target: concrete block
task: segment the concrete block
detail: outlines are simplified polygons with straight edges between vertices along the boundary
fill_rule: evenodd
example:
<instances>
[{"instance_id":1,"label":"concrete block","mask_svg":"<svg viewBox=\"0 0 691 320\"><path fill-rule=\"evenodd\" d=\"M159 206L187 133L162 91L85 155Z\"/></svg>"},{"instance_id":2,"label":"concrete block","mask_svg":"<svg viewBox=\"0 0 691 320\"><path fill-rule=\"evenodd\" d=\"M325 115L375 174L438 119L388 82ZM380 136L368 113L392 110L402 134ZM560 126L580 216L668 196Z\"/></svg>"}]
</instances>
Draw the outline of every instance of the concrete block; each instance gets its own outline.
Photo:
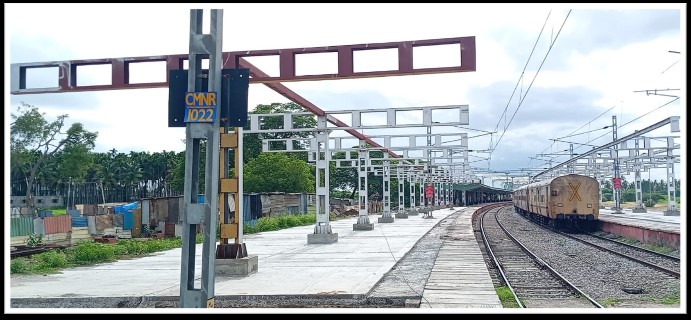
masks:
<instances>
[{"instance_id":1,"label":"concrete block","mask_svg":"<svg viewBox=\"0 0 691 320\"><path fill-rule=\"evenodd\" d=\"M416 216L420 214L416 211L418 210L410 210L406 212L408 213L407 214L410 216Z\"/></svg>"},{"instance_id":2,"label":"concrete block","mask_svg":"<svg viewBox=\"0 0 691 320\"><path fill-rule=\"evenodd\" d=\"M338 241L338 233L333 233L329 234L308 234L307 241L308 244L329 244L334 243Z\"/></svg>"},{"instance_id":3,"label":"concrete block","mask_svg":"<svg viewBox=\"0 0 691 320\"><path fill-rule=\"evenodd\" d=\"M420 306L421 300L419 299L406 299L405 302L405 308L419 308Z\"/></svg>"},{"instance_id":4,"label":"concrete block","mask_svg":"<svg viewBox=\"0 0 691 320\"><path fill-rule=\"evenodd\" d=\"M392 217L379 217L378 219L378 223L392 223L394 222L394 218Z\"/></svg>"},{"instance_id":5,"label":"concrete block","mask_svg":"<svg viewBox=\"0 0 691 320\"><path fill-rule=\"evenodd\" d=\"M647 211L647 209L643 208L633 208L632 211L634 213L646 213Z\"/></svg>"},{"instance_id":6,"label":"concrete block","mask_svg":"<svg viewBox=\"0 0 691 320\"><path fill-rule=\"evenodd\" d=\"M357 224L353 224L353 230L356 231L365 231L374 230L374 225L373 223L365 224L359 224L355 223Z\"/></svg>"},{"instance_id":7,"label":"concrete block","mask_svg":"<svg viewBox=\"0 0 691 320\"><path fill-rule=\"evenodd\" d=\"M665 210L664 212L663 210L663 215L666 216L680 216L680 212L679 210L675 210L669 211L671 210Z\"/></svg>"},{"instance_id":8,"label":"concrete block","mask_svg":"<svg viewBox=\"0 0 691 320\"><path fill-rule=\"evenodd\" d=\"M396 215L395 213L395 218L406 219L408 218L408 214L406 213L397 213Z\"/></svg>"},{"instance_id":9,"label":"concrete block","mask_svg":"<svg viewBox=\"0 0 691 320\"><path fill-rule=\"evenodd\" d=\"M216 276L225 276L229 277L236 276L246 276L251 274L257 272L258 268L258 256L254 255L251 255L245 258L235 259L215 259L215 272Z\"/></svg>"}]
</instances>

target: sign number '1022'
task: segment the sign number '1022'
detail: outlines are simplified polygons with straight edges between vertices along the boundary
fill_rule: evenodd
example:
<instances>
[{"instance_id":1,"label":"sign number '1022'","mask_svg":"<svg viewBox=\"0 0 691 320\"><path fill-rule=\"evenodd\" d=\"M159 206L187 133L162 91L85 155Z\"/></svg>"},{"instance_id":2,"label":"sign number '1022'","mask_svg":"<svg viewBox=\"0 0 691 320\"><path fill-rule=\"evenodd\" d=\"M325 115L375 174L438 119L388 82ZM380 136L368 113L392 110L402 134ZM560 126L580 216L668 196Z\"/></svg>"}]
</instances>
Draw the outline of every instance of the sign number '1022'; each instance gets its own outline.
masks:
<instances>
[{"instance_id":1,"label":"sign number '1022'","mask_svg":"<svg viewBox=\"0 0 691 320\"><path fill-rule=\"evenodd\" d=\"M201 107L188 107L185 116L184 122L214 122L214 117L215 109L211 108Z\"/></svg>"},{"instance_id":2,"label":"sign number '1022'","mask_svg":"<svg viewBox=\"0 0 691 320\"><path fill-rule=\"evenodd\" d=\"M184 122L215 122L217 101L215 92L186 92L185 99L186 108L184 118Z\"/></svg>"}]
</instances>

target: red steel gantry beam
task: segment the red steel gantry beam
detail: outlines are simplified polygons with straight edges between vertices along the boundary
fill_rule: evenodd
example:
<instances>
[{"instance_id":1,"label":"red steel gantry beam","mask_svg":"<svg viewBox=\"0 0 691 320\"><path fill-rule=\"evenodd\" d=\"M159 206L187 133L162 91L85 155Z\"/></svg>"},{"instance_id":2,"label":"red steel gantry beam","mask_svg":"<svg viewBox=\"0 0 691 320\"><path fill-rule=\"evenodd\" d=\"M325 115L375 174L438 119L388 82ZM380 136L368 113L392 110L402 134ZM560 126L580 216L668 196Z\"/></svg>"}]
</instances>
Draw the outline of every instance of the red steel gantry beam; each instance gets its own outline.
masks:
<instances>
[{"instance_id":1,"label":"red steel gantry beam","mask_svg":"<svg viewBox=\"0 0 691 320\"><path fill-rule=\"evenodd\" d=\"M316 115L325 115L324 111L279 82L326 80L443 73L476 71L475 37L463 37L396 42L333 46L302 48L223 52L223 68L233 68L242 67L250 69L250 83L262 83L292 101L302 106ZM95 91L146 88L168 88L168 71L183 69L183 62L189 58L187 54L172 55L116 58L41 62L33 63L17 63L11 65L11 94L30 94ZM459 62L457 66L418 68L413 68L413 51L414 47L437 46L458 44ZM354 72L354 52L380 49L398 49L398 68L393 70ZM296 75L295 68L296 56L301 54L330 53L336 52L338 57L338 72L334 74ZM166 62L166 82L130 83L129 65L144 62ZM111 84L77 86L77 66L111 65ZM58 87L50 88L27 88L27 69L58 68ZM280 75L276 77L270 76L243 58L254 56L278 56ZM382 147L369 138L352 129L347 129L350 134L376 147ZM328 121L336 126L347 127L344 122L329 116ZM393 157L400 157L395 153L388 151Z\"/></svg>"}]
</instances>

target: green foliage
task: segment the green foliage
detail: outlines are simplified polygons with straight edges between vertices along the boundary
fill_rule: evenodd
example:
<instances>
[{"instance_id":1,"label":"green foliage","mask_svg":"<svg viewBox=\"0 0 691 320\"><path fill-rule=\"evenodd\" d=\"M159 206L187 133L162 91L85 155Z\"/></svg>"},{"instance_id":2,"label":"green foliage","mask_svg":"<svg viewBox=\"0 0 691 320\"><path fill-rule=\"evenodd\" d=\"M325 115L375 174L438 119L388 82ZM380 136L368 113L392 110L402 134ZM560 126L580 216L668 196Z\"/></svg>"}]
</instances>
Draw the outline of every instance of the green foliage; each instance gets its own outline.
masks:
<instances>
[{"instance_id":1,"label":"green foliage","mask_svg":"<svg viewBox=\"0 0 691 320\"><path fill-rule=\"evenodd\" d=\"M45 113L40 113L37 107L22 102L16 113L11 114L10 133L10 147L11 177L21 178L31 187L37 180L43 182L59 180L58 173L80 180L83 179L89 166L89 150L94 149L97 132L88 132L81 123L73 123L67 130L63 128L68 115L59 115L52 123L45 119ZM30 211L33 211L32 188L28 188L27 201Z\"/></svg>"},{"instance_id":2,"label":"green foliage","mask_svg":"<svg viewBox=\"0 0 691 320\"><path fill-rule=\"evenodd\" d=\"M496 287L495 290L504 308L519 308L518 302L517 304L514 297L514 296L510 289L506 286Z\"/></svg>"},{"instance_id":3,"label":"green foliage","mask_svg":"<svg viewBox=\"0 0 691 320\"><path fill-rule=\"evenodd\" d=\"M286 132L284 133L266 133L244 134L243 139L243 162L248 163L257 157L262 153L262 139L309 138L313 134L309 132L294 132L292 133ZM293 102L286 103L273 103L266 105L260 104L250 113L255 114L277 114L303 112L308 112L305 108ZM312 115L307 115L303 116L293 116L293 128L315 128L317 124L316 117ZM269 116L260 119L261 123L259 124L262 129L279 129L283 128L284 122L283 116ZM300 152L293 155L293 156L304 161L308 160L306 152ZM293 146L295 150L307 149L306 143L299 143ZM252 121L248 121L244 129L249 129ZM234 161L231 161L231 167L234 167Z\"/></svg>"},{"instance_id":4,"label":"green foliage","mask_svg":"<svg viewBox=\"0 0 691 320\"><path fill-rule=\"evenodd\" d=\"M602 301L599 301L599 304L606 308L614 305L619 302L619 300L614 298L609 298Z\"/></svg>"},{"instance_id":5,"label":"green foliage","mask_svg":"<svg viewBox=\"0 0 691 320\"><path fill-rule=\"evenodd\" d=\"M64 252L55 250L51 250L38 255L38 259L40 262L39 269L46 269L46 270L62 268L66 267L68 264L67 257Z\"/></svg>"},{"instance_id":6,"label":"green foliage","mask_svg":"<svg viewBox=\"0 0 691 320\"><path fill-rule=\"evenodd\" d=\"M314 192L315 184L313 176L310 167L306 162L293 158L281 153L262 153L255 159L246 164L244 168L244 190L246 193L255 192L287 192L291 193Z\"/></svg>"},{"instance_id":7,"label":"green foliage","mask_svg":"<svg viewBox=\"0 0 691 320\"><path fill-rule=\"evenodd\" d=\"M334 198L347 199L351 198L352 191L338 190L334 190L332 189L330 193L330 198Z\"/></svg>"},{"instance_id":8,"label":"green foliage","mask_svg":"<svg viewBox=\"0 0 691 320\"><path fill-rule=\"evenodd\" d=\"M30 257L20 257L11 260L11 274L31 274L52 272L65 267L90 265L92 264L112 261L119 258L139 256L181 247L183 240L179 237L174 238L152 239L145 241L138 239L131 239L121 240L114 244L104 244L91 241L83 241L70 248L60 251L50 251L34 255ZM316 215L312 213L295 215L289 214L272 217L261 217L254 226L244 224L244 233L249 234L266 231L271 231L298 226L312 225L316 223ZM195 238L196 243L203 243L203 234L197 234ZM332 214L330 220L334 220Z\"/></svg>"},{"instance_id":9,"label":"green foliage","mask_svg":"<svg viewBox=\"0 0 691 320\"><path fill-rule=\"evenodd\" d=\"M24 257L17 257L19 258L12 259L10 264L10 268L11 274L25 274L30 273L31 267L31 265L28 259Z\"/></svg>"},{"instance_id":10,"label":"green foliage","mask_svg":"<svg viewBox=\"0 0 691 320\"><path fill-rule=\"evenodd\" d=\"M70 248L61 251L57 250L53 250L27 257L20 257L11 260L11 274L22 274L45 273L72 266L81 266L104 262L112 261L119 258L144 255L155 252L168 250L181 247L182 243L181 238L177 238L168 238L143 241L136 239L121 240L114 244L103 244L90 241L83 241ZM202 238L197 235L197 243L201 243Z\"/></svg>"},{"instance_id":11,"label":"green foliage","mask_svg":"<svg viewBox=\"0 0 691 320\"><path fill-rule=\"evenodd\" d=\"M93 166L94 155L90 153L90 149L87 145L81 144L76 144L67 146L66 146L60 155L60 161L58 165L58 172L60 177L69 177L74 179L77 181L83 181L87 174L89 169Z\"/></svg>"},{"instance_id":12,"label":"green foliage","mask_svg":"<svg viewBox=\"0 0 691 320\"><path fill-rule=\"evenodd\" d=\"M678 286L673 293L668 295L667 295L659 300L660 303L667 305L679 305L680 303L680 294Z\"/></svg>"},{"instance_id":13,"label":"green foliage","mask_svg":"<svg viewBox=\"0 0 691 320\"><path fill-rule=\"evenodd\" d=\"M642 247L646 249L660 253L667 254L669 255L675 251L675 249L668 247L656 245L645 244L641 244Z\"/></svg>"},{"instance_id":14,"label":"green foliage","mask_svg":"<svg viewBox=\"0 0 691 320\"><path fill-rule=\"evenodd\" d=\"M75 264L82 265L91 264L101 262L106 262L115 260L115 253L116 251L112 245L92 242L81 242L73 247L73 261Z\"/></svg>"},{"instance_id":15,"label":"green foliage","mask_svg":"<svg viewBox=\"0 0 691 320\"><path fill-rule=\"evenodd\" d=\"M61 216L66 215L67 208L62 208L60 209L53 209L49 210L52 211L52 216Z\"/></svg>"},{"instance_id":16,"label":"green foliage","mask_svg":"<svg viewBox=\"0 0 691 320\"><path fill-rule=\"evenodd\" d=\"M316 223L316 214L298 214L296 215L291 214L281 215L270 217L260 217L254 225L243 224L243 234L251 234L261 232L278 230L298 226L310 225Z\"/></svg>"},{"instance_id":17,"label":"green foliage","mask_svg":"<svg viewBox=\"0 0 691 320\"><path fill-rule=\"evenodd\" d=\"M27 242L27 246L31 247L35 247L43 244L43 239L42 235L38 234L30 234Z\"/></svg>"},{"instance_id":18,"label":"green foliage","mask_svg":"<svg viewBox=\"0 0 691 320\"><path fill-rule=\"evenodd\" d=\"M654 207L656 203L656 202L651 199L646 199L644 202L645 207Z\"/></svg>"}]
</instances>

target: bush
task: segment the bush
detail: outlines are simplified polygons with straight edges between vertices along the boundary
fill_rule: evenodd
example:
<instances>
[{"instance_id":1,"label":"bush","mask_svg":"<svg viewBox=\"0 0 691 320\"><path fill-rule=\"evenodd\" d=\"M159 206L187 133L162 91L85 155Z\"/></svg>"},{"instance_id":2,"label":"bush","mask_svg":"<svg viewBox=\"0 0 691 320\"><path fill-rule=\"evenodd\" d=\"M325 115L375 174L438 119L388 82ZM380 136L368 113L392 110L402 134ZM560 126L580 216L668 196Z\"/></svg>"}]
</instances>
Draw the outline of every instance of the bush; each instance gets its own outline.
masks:
<instances>
[{"instance_id":1,"label":"bush","mask_svg":"<svg viewBox=\"0 0 691 320\"><path fill-rule=\"evenodd\" d=\"M125 254L132 255L139 255L143 254L148 253L147 247L145 246L144 242L142 242L134 240L129 240L125 241L120 241L117 245L124 247Z\"/></svg>"},{"instance_id":2,"label":"bush","mask_svg":"<svg viewBox=\"0 0 691 320\"><path fill-rule=\"evenodd\" d=\"M38 234L30 234L27 242L27 246L32 247L38 246L43 244L43 240L42 235Z\"/></svg>"},{"instance_id":3,"label":"bush","mask_svg":"<svg viewBox=\"0 0 691 320\"><path fill-rule=\"evenodd\" d=\"M259 232L268 231L272 231L279 230L278 222L276 218L272 217L263 217L258 220L258 221L255 227L257 228Z\"/></svg>"},{"instance_id":4,"label":"bush","mask_svg":"<svg viewBox=\"0 0 691 320\"><path fill-rule=\"evenodd\" d=\"M102 262L111 261L115 259L115 248L120 246L107 245L91 242L80 242L73 248L74 258L74 262L77 264L85 264ZM119 252L123 252L122 248Z\"/></svg>"},{"instance_id":5,"label":"bush","mask_svg":"<svg viewBox=\"0 0 691 320\"><path fill-rule=\"evenodd\" d=\"M646 207L654 207L655 203L656 205L655 201L651 200L652 199L648 199L644 201L645 208Z\"/></svg>"},{"instance_id":6,"label":"bush","mask_svg":"<svg viewBox=\"0 0 691 320\"><path fill-rule=\"evenodd\" d=\"M22 274L29 273L30 269L31 269L30 264L27 258L21 257L13 259L12 259L10 264L11 274Z\"/></svg>"},{"instance_id":7,"label":"bush","mask_svg":"<svg viewBox=\"0 0 691 320\"><path fill-rule=\"evenodd\" d=\"M243 224L243 234L251 234L261 232L278 230L300 226L308 225L316 223L316 214L287 214L271 217L263 217L251 222L247 222Z\"/></svg>"},{"instance_id":8,"label":"bush","mask_svg":"<svg viewBox=\"0 0 691 320\"><path fill-rule=\"evenodd\" d=\"M35 257L39 260L39 269L52 269L63 268L67 266L68 264L67 256L62 252L55 250L52 250L39 254Z\"/></svg>"}]
</instances>

